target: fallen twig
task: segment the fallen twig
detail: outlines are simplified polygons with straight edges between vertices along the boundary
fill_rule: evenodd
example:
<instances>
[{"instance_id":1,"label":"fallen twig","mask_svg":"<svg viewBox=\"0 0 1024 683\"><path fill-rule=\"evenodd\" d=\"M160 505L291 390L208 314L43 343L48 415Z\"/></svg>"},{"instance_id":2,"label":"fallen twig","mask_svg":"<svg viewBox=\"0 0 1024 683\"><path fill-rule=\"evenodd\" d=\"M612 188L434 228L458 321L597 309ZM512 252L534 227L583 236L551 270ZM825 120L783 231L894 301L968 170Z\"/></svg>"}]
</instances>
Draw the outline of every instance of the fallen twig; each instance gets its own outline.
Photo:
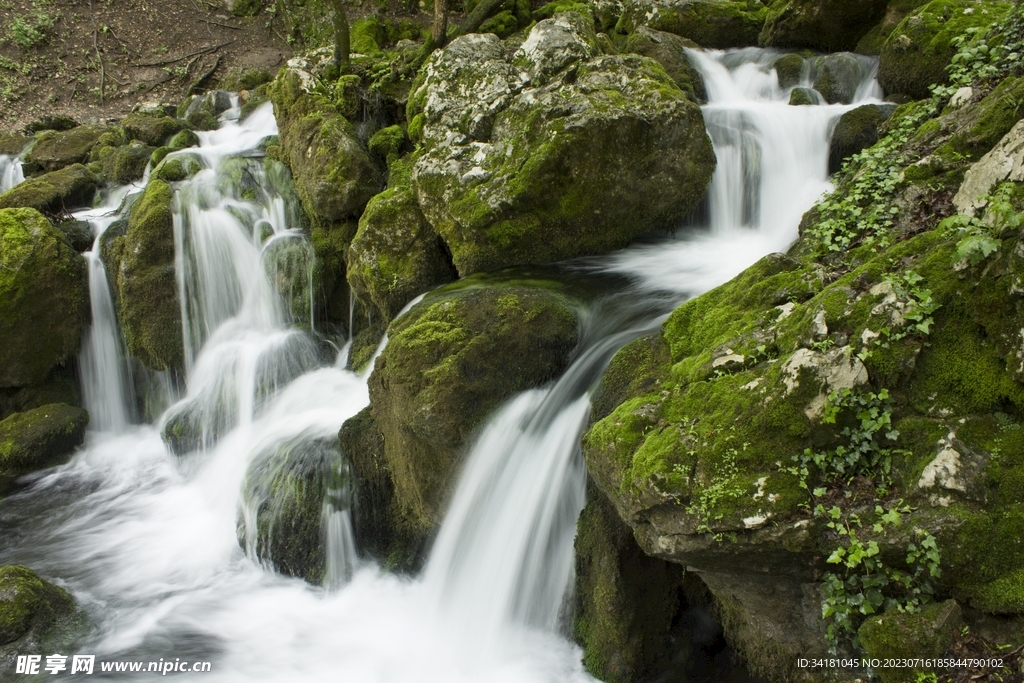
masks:
<instances>
[{"instance_id":1,"label":"fallen twig","mask_svg":"<svg viewBox=\"0 0 1024 683\"><path fill-rule=\"evenodd\" d=\"M134 65L140 67L163 66L196 56L213 52L235 41L231 40L214 46L208 46L195 52L190 53L182 56L162 61L145 63L138 63Z\"/></svg>"}]
</instances>

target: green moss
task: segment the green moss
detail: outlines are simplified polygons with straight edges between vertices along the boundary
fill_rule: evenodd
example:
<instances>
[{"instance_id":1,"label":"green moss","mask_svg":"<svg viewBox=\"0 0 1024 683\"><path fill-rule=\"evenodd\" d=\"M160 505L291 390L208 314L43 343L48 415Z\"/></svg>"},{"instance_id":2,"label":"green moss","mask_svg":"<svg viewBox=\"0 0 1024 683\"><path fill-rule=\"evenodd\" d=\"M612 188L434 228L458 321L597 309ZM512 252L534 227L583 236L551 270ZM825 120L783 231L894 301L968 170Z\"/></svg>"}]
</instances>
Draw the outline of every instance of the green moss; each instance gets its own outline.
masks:
<instances>
[{"instance_id":1,"label":"green moss","mask_svg":"<svg viewBox=\"0 0 1024 683\"><path fill-rule=\"evenodd\" d=\"M247 91L251 91L264 84L270 82L272 78L271 74L262 69L255 68L233 67L227 71L222 81L221 86L224 90L236 92Z\"/></svg>"},{"instance_id":2,"label":"green moss","mask_svg":"<svg viewBox=\"0 0 1024 683\"><path fill-rule=\"evenodd\" d=\"M84 163L88 160L90 151L99 142L100 137L109 130L102 126L85 125L61 132L48 132L40 135L36 143L25 159L27 171L37 168L45 172L55 171L77 163Z\"/></svg>"},{"instance_id":3,"label":"green moss","mask_svg":"<svg viewBox=\"0 0 1024 683\"><path fill-rule=\"evenodd\" d=\"M119 319L129 352L151 369L164 370L183 367L184 357L180 311L174 266L175 258L171 206L173 191L165 181L155 177L149 183L141 198L132 206L123 243L122 262L107 271L115 274Z\"/></svg>"},{"instance_id":4,"label":"green moss","mask_svg":"<svg viewBox=\"0 0 1024 683\"><path fill-rule=\"evenodd\" d=\"M945 602L929 605L914 613L900 613L893 609L880 616L867 618L859 629L858 636L869 657L881 659L936 658L947 654L963 623L960 608L953 600ZM882 683L901 683L908 680L918 672L931 671L927 668L899 668L890 667L878 669Z\"/></svg>"},{"instance_id":5,"label":"green moss","mask_svg":"<svg viewBox=\"0 0 1024 683\"><path fill-rule=\"evenodd\" d=\"M405 141L405 132L401 126L396 125L383 128L377 131L368 141L368 148L370 152L377 155L386 160L390 161L398 156Z\"/></svg>"},{"instance_id":6,"label":"green moss","mask_svg":"<svg viewBox=\"0 0 1024 683\"><path fill-rule=\"evenodd\" d=\"M186 129L181 131L173 136L167 144L171 151L175 151L199 145L199 139L195 132Z\"/></svg>"},{"instance_id":7,"label":"green moss","mask_svg":"<svg viewBox=\"0 0 1024 683\"><path fill-rule=\"evenodd\" d=\"M785 88L796 86L800 83L804 68L804 60L799 54L793 53L789 53L778 58L773 64L773 68L776 72L780 87Z\"/></svg>"},{"instance_id":8,"label":"green moss","mask_svg":"<svg viewBox=\"0 0 1024 683\"><path fill-rule=\"evenodd\" d=\"M352 22L350 30L350 43L352 52L368 55L373 55L378 53L387 40L387 30L385 25L378 16L373 15L363 17Z\"/></svg>"},{"instance_id":9,"label":"green moss","mask_svg":"<svg viewBox=\"0 0 1024 683\"><path fill-rule=\"evenodd\" d=\"M137 140L149 146L159 146L167 143L168 139L183 130L184 126L182 122L167 116L158 117L144 114L133 113L128 115L122 120L121 125L125 137L128 141Z\"/></svg>"},{"instance_id":10,"label":"green moss","mask_svg":"<svg viewBox=\"0 0 1024 683\"><path fill-rule=\"evenodd\" d=\"M794 106L800 106L813 105L817 103L817 101L811 89L803 87L795 87L790 94L789 105Z\"/></svg>"},{"instance_id":11,"label":"green moss","mask_svg":"<svg viewBox=\"0 0 1024 683\"><path fill-rule=\"evenodd\" d=\"M373 417L384 436L386 461L394 477L396 500L404 518L414 527L427 530L438 523L470 435L500 403L522 390L548 382L564 368L578 337L576 317L569 299L547 290L510 285L474 286L437 290L388 327L389 342L369 379ZM519 299L519 307L500 306L499 299L512 293Z\"/></svg>"},{"instance_id":12,"label":"green moss","mask_svg":"<svg viewBox=\"0 0 1024 683\"><path fill-rule=\"evenodd\" d=\"M165 159L157 165L153 172L153 177L168 182L176 182L184 180L192 176L203 168L199 159L195 155L189 154L182 155L176 155Z\"/></svg>"},{"instance_id":13,"label":"green moss","mask_svg":"<svg viewBox=\"0 0 1024 683\"><path fill-rule=\"evenodd\" d=\"M519 28L519 24L515 14L510 10L505 10L493 16L483 23L480 28L480 33L492 33L497 35L501 38L505 38L513 34Z\"/></svg>"},{"instance_id":14,"label":"green moss","mask_svg":"<svg viewBox=\"0 0 1024 683\"><path fill-rule=\"evenodd\" d=\"M67 361L77 353L88 312L87 271L85 260L70 247L62 235L41 215L33 209L0 209L0 341L0 387L21 386L42 382L54 367Z\"/></svg>"},{"instance_id":15,"label":"green moss","mask_svg":"<svg viewBox=\"0 0 1024 683\"><path fill-rule=\"evenodd\" d=\"M0 566L0 647L18 640L31 632L38 641L77 621L75 602L65 590L44 580L33 571L21 565Z\"/></svg>"},{"instance_id":16,"label":"green moss","mask_svg":"<svg viewBox=\"0 0 1024 683\"><path fill-rule=\"evenodd\" d=\"M99 181L94 173L81 164L72 165L25 181L0 195L0 209L21 207L34 209L48 215L62 215L74 209L90 205Z\"/></svg>"},{"instance_id":17,"label":"green moss","mask_svg":"<svg viewBox=\"0 0 1024 683\"><path fill-rule=\"evenodd\" d=\"M774 0L767 4L763 29L758 38L759 45L769 47L792 48L806 48L831 53L852 50L863 35L885 15L887 0L870 0L866 2L851 3L846 0Z\"/></svg>"},{"instance_id":18,"label":"green moss","mask_svg":"<svg viewBox=\"0 0 1024 683\"><path fill-rule=\"evenodd\" d=\"M902 93L918 100L929 97L929 85L947 83L948 77L945 68L956 51L951 41L973 27L986 27L1000 21L1013 4L1008 2L991 1L980 7L970 0L932 0L902 21L892 32L881 48L878 79L887 93Z\"/></svg>"},{"instance_id":19,"label":"green moss","mask_svg":"<svg viewBox=\"0 0 1024 683\"><path fill-rule=\"evenodd\" d=\"M651 28L672 33L693 40L702 47L721 49L756 45L766 17L765 7L759 2L749 2L745 0L702 0L675 6L656 5L653 13L650 5L642 3L627 3L616 28L619 32L628 33L645 24Z\"/></svg>"},{"instance_id":20,"label":"green moss","mask_svg":"<svg viewBox=\"0 0 1024 683\"><path fill-rule=\"evenodd\" d=\"M52 404L14 414L0 421L0 487L10 479L32 471L59 464L67 459L75 448L82 443L89 418L88 413L83 409L63 404Z\"/></svg>"},{"instance_id":21,"label":"green moss","mask_svg":"<svg viewBox=\"0 0 1024 683\"><path fill-rule=\"evenodd\" d=\"M264 4L264 0L234 0L231 7L231 14L238 17L251 17L257 15L261 10Z\"/></svg>"},{"instance_id":22,"label":"green moss","mask_svg":"<svg viewBox=\"0 0 1024 683\"><path fill-rule=\"evenodd\" d=\"M958 116L953 117L957 124L955 131L946 145L937 151L941 152L947 146L950 151L963 155L972 160L978 159L994 147L1024 115L1024 109L1021 105L1024 100L1024 77L1011 77L1004 78L996 88L977 104L960 112Z\"/></svg>"},{"instance_id":23,"label":"green moss","mask_svg":"<svg viewBox=\"0 0 1024 683\"><path fill-rule=\"evenodd\" d=\"M133 144L113 149L103 161L103 176L108 182L119 185L123 185L142 178L154 152L153 148L139 144Z\"/></svg>"}]
</instances>

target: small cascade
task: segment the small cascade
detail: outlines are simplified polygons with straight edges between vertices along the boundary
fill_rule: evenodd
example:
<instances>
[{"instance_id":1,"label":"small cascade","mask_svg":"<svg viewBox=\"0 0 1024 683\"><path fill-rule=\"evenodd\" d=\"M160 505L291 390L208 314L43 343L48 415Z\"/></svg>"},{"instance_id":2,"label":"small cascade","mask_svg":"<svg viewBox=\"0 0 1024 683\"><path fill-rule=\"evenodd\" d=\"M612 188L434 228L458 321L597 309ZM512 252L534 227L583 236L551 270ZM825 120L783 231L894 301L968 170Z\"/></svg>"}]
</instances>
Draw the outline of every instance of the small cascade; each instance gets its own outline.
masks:
<instances>
[{"instance_id":1,"label":"small cascade","mask_svg":"<svg viewBox=\"0 0 1024 683\"><path fill-rule=\"evenodd\" d=\"M21 159L17 156L0 154L0 193L3 193L24 181L24 177Z\"/></svg>"},{"instance_id":2,"label":"small cascade","mask_svg":"<svg viewBox=\"0 0 1024 683\"><path fill-rule=\"evenodd\" d=\"M127 186L110 193L101 206L76 213L75 218L89 222L95 236L92 248L84 254L88 264L91 320L83 335L80 365L84 406L90 413L90 430L103 433L122 433L131 422L136 402L126 358L126 352L118 325L106 269L101 258L101 240L108 227L118 218L130 195L139 192L144 185L144 181L138 185Z\"/></svg>"}]
</instances>

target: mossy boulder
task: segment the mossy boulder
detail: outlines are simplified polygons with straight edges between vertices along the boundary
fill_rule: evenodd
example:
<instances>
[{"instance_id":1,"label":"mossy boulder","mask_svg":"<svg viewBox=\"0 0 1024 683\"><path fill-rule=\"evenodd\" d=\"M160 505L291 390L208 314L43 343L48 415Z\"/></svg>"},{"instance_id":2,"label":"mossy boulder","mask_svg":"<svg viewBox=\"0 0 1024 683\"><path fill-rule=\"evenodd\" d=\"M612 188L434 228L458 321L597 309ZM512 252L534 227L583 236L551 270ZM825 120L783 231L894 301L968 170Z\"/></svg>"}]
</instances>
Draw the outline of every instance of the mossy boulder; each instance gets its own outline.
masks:
<instances>
[{"instance_id":1,"label":"mossy boulder","mask_svg":"<svg viewBox=\"0 0 1024 683\"><path fill-rule=\"evenodd\" d=\"M773 64L773 68L776 72L778 81L781 88L788 88L796 86L801 83L805 67L805 60L801 55L794 53L790 53L780 56Z\"/></svg>"},{"instance_id":2,"label":"mossy boulder","mask_svg":"<svg viewBox=\"0 0 1024 683\"><path fill-rule=\"evenodd\" d=\"M706 102L707 97L703 79L699 71L690 63L686 53L687 49L698 48L697 44L674 34L641 26L627 37L624 51L649 57L660 63L670 77L691 99L698 103Z\"/></svg>"},{"instance_id":3,"label":"mossy boulder","mask_svg":"<svg viewBox=\"0 0 1024 683\"><path fill-rule=\"evenodd\" d=\"M40 653L41 647L48 644L52 646L54 637L60 638L81 629L84 621L74 601L67 591L41 578L37 573L22 565L9 565L0 568L0 650L4 655Z\"/></svg>"},{"instance_id":4,"label":"mossy boulder","mask_svg":"<svg viewBox=\"0 0 1024 683\"><path fill-rule=\"evenodd\" d=\"M858 631L860 642L869 657L885 660L906 658L910 652L915 657L927 659L941 657L948 653L963 624L962 612L955 600L948 600L944 602L929 605L914 613L902 613L891 610L879 616L872 616L863 623ZM929 667L888 667L878 669L879 676L883 683L900 683L907 680L913 680L916 675L931 672Z\"/></svg>"},{"instance_id":5,"label":"mossy boulder","mask_svg":"<svg viewBox=\"0 0 1024 683\"><path fill-rule=\"evenodd\" d=\"M576 13L566 13L538 23L510 62L496 36L474 34L461 37L429 58L423 82L410 97L409 113L414 123L422 113L421 155L414 166L413 181L421 210L447 244L460 275L514 264L547 262L622 248L640 233L673 226L702 198L716 162L699 109L654 60L639 56L599 56L593 28Z\"/></svg>"},{"instance_id":6,"label":"mossy boulder","mask_svg":"<svg viewBox=\"0 0 1024 683\"><path fill-rule=\"evenodd\" d=\"M74 449L82 443L89 420L89 414L81 408L63 404L49 404L27 411L16 413L0 421L0 483L9 484L12 479L27 473L62 463L70 456Z\"/></svg>"},{"instance_id":7,"label":"mossy boulder","mask_svg":"<svg viewBox=\"0 0 1024 683\"><path fill-rule=\"evenodd\" d=\"M259 86L269 82L273 79L270 73L262 69L238 67L231 67L226 73L221 83L222 90L238 92L253 90Z\"/></svg>"},{"instance_id":8,"label":"mossy boulder","mask_svg":"<svg viewBox=\"0 0 1024 683\"><path fill-rule=\"evenodd\" d=\"M821 100L813 89L804 87L796 87L790 92L789 105L795 106L817 105Z\"/></svg>"},{"instance_id":9,"label":"mossy boulder","mask_svg":"<svg viewBox=\"0 0 1024 683\"><path fill-rule=\"evenodd\" d=\"M15 132L0 132L0 154L11 156L15 156L20 155L32 140L32 138Z\"/></svg>"},{"instance_id":10,"label":"mossy boulder","mask_svg":"<svg viewBox=\"0 0 1024 683\"><path fill-rule=\"evenodd\" d=\"M343 459L336 439L302 435L255 456L247 471L243 487L243 504L250 514L238 521L239 542L250 556L265 562L282 574L301 578L315 585L323 584L327 571L327 560L325 506L348 510L352 504L353 485L350 465Z\"/></svg>"},{"instance_id":11,"label":"mossy boulder","mask_svg":"<svg viewBox=\"0 0 1024 683\"><path fill-rule=\"evenodd\" d=\"M94 240L93 230L91 225L87 221L71 220L67 220L56 223L55 228L64 235L70 246L78 253L82 253L90 249Z\"/></svg>"},{"instance_id":12,"label":"mossy boulder","mask_svg":"<svg viewBox=\"0 0 1024 683\"><path fill-rule=\"evenodd\" d=\"M874 56L879 55L885 42L898 25L911 13L922 5L926 4L931 0L890 0L882 20L867 32L858 42L853 51L859 54Z\"/></svg>"},{"instance_id":13,"label":"mossy boulder","mask_svg":"<svg viewBox=\"0 0 1024 683\"><path fill-rule=\"evenodd\" d=\"M519 392L552 380L566 367L577 340L577 317L570 300L558 292L555 284L552 289L512 284L485 284L474 280L453 284L432 293L388 327L389 342L376 364L369 383L373 418L384 438L384 457L393 478L397 506L408 529L429 530L440 522L470 436L501 402Z\"/></svg>"},{"instance_id":14,"label":"mossy boulder","mask_svg":"<svg viewBox=\"0 0 1024 683\"><path fill-rule=\"evenodd\" d=\"M721 49L756 45L766 17L766 7L759 1L737 0L626 0L616 30L623 33L631 32L643 25L657 30L669 32L692 40L702 47Z\"/></svg>"},{"instance_id":15,"label":"mossy boulder","mask_svg":"<svg viewBox=\"0 0 1024 683\"><path fill-rule=\"evenodd\" d=\"M829 104L849 104L853 102L859 86L875 67L867 59L848 53L841 53L818 57L811 60L811 69L814 87Z\"/></svg>"},{"instance_id":16,"label":"mossy boulder","mask_svg":"<svg viewBox=\"0 0 1024 683\"><path fill-rule=\"evenodd\" d=\"M99 182L99 178L82 164L74 164L60 170L51 172L25 181L0 195L0 209L20 207L31 208L48 215L64 215L74 209L90 205Z\"/></svg>"},{"instance_id":17,"label":"mossy boulder","mask_svg":"<svg viewBox=\"0 0 1024 683\"><path fill-rule=\"evenodd\" d=\"M184 149L190 147L194 147L199 145L200 141L195 132L186 129L176 134L168 141L167 146L173 151Z\"/></svg>"},{"instance_id":18,"label":"mossy boulder","mask_svg":"<svg viewBox=\"0 0 1024 683\"><path fill-rule=\"evenodd\" d=\"M153 148L141 143L133 143L128 145L105 149L106 154L102 155L103 177L110 183L121 185L141 179L151 159Z\"/></svg>"},{"instance_id":19,"label":"mossy boulder","mask_svg":"<svg viewBox=\"0 0 1024 683\"><path fill-rule=\"evenodd\" d=\"M183 101L179 106L177 112L177 118L182 120L192 128L196 130L213 130L219 126L219 115L231 108L231 94L223 90L214 90L202 95L194 96Z\"/></svg>"},{"instance_id":20,"label":"mossy boulder","mask_svg":"<svg viewBox=\"0 0 1024 683\"><path fill-rule=\"evenodd\" d=\"M43 216L33 209L0 209L0 387L25 386L43 381L55 366L65 363L78 352L83 329L89 314L87 270L85 259L75 252L60 233Z\"/></svg>"},{"instance_id":21,"label":"mossy boulder","mask_svg":"<svg viewBox=\"0 0 1024 683\"><path fill-rule=\"evenodd\" d=\"M346 255L346 277L355 296L382 321L389 321L414 297L436 286L453 281L457 276L443 241L421 212L406 171L403 178L399 168L392 172L393 186L372 198L359 221L358 228ZM407 168L412 162L404 160L400 163Z\"/></svg>"},{"instance_id":22,"label":"mossy boulder","mask_svg":"<svg viewBox=\"0 0 1024 683\"><path fill-rule=\"evenodd\" d=\"M66 131L45 133L39 136L36 143L25 158L26 173L30 173L55 171L71 165L88 161L90 152L104 134L110 131L106 126L84 125Z\"/></svg>"},{"instance_id":23,"label":"mossy boulder","mask_svg":"<svg viewBox=\"0 0 1024 683\"><path fill-rule=\"evenodd\" d=\"M684 571L682 567L647 556L634 542L631 529L618 518L614 508L603 495L594 490L578 521L575 543L576 566L573 635L584 648L583 663L592 675L609 683L627 683L655 678L674 661L686 660L690 643L672 638L673 622L677 620L683 606L680 594Z\"/></svg>"},{"instance_id":24,"label":"mossy boulder","mask_svg":"<svg viewBox=\"0 0 1024 683\"><path fill-rule=\"evenodd\" d=\"M972 0L933 0L912 13L895 28L883 44L880 55L878 78L886 93L898 93L917 99L929 97L931 84L945 84L949 78L945 68L956 52L952 40L974 27L986 27L1001 20L1012 6L1012 3L995 0L983 2Z\"/></svg>"},{"instance_id":25,"label":"mossy boulder","mask_svg":"<svg viewBox=\"0 0 1024 683\"><path fill-rule=\"evenodd\" d=\"M759 43L764 47L805 48L827 52L852 51L860 39L884 16L889 0L772 0L768 6L763 29L759 36Z\"/></svg>"},{"instance_id":26,"label":"mossy boulder","mask_svg":"<svg viewBox=\"0 0 1024 683\"><path fill-rule=\"evenodd\" d=\"M175 269L175 253L172 214L173 191L165 181L155 178L150 181L141 197L131 207L124 235L112 234L103 254L117 304L118 317L129 353L149 368L158 371L182 368L184 363L181 317Z\"/></svg>"},{"instance_id":27,"label":"mossy boulder","mask_svg":"<svg viewBox=\"0 0 1024 683\"><path fill-rule=\"evenodd\" d=\"M185 129L184 123L169 116L156 116L138 113L131 113L121 121L121 128L126 139L130 141L136 140L152 147L162 146L174 135Z\"/></svg>"},{"instance_id":28,"label":"mossy boulder","mask_svg":"<svg viewBox=\"0 0 1024 683\"><path fill-rule=\"evenodd\" d=\"M850 156L876 143L879 138L879 130L882 124L890 118L896 105L863 105L844 114L837 123L830 142L829 165L829 174L836 173L842 166L843 161Z\"/></svg>"},{"instance_id":29,"label":"mossy boulder","mask_svg":"<svg viewBox=\"0 0 1024 683\"><path fill-rule=\"evenodd\" d=\"M168 182L178 182L188 179L204 168L198 156L189 153L166 156L157 164L152 173L152 177Z\"/></svg>"},{"instance_id":30,"label":"mossy boulder","mask_svg":"<svg viewBox=\"0 0 1024 683\"><path fill-rule=\"evenodd\" d=\"M333 103L324 100L312 92L314 80L310 73L298 68L288 68L282 72L269 88L279 126L282 158L291 169L299 197L306 213L315 224L327 227L358 217L371 197L381 189L381 173L359 140L351 123L335 109Z\"/></svg>"}]
</instances>

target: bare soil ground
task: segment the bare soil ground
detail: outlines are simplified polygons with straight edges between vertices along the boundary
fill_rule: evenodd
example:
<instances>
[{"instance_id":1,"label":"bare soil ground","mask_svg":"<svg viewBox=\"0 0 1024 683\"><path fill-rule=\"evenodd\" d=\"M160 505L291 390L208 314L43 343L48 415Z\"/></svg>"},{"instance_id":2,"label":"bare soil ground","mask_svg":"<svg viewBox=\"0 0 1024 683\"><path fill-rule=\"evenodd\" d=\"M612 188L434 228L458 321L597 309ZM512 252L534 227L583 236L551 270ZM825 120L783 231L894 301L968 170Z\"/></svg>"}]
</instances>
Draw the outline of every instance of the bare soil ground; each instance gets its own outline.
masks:
<instances>
[{"instance_id":1,"label":"bare soil ground","mask_svg":"<svg viewBox=\"0 0 1024 683\"><path fill-rule=\"evenodd\" d=\"M178 103L200 80L200 86L214 81L232 67L259 68L273 73L292 55L278 18L268 10L250 18L235 18L221 5L199 0L0 0L0 129L15 130L45 114L66 114L81 123L121 118L140 102Z\"/></svg>"}]
</instances>

